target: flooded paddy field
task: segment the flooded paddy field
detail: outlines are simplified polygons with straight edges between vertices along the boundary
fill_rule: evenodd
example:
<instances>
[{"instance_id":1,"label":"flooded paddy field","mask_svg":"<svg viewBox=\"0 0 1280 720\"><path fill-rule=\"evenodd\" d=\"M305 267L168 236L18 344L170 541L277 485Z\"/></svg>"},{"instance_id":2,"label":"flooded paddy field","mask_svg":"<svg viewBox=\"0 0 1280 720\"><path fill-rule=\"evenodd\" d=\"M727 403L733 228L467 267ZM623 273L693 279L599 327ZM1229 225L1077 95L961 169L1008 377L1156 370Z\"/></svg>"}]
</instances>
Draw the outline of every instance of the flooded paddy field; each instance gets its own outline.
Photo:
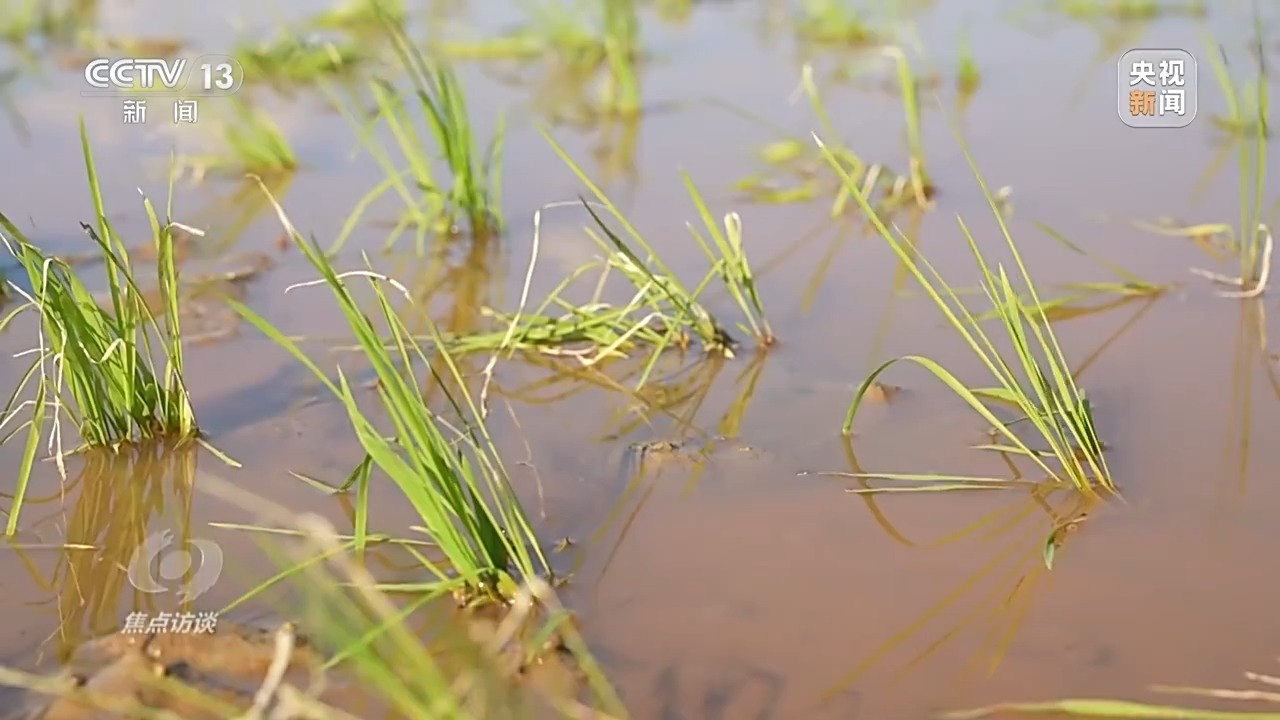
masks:
<instances>
[{"instance_id":1,"label":"flooded paddy field","mask_svg":"<svg viewBox=\"0 0 1280 720\"><path fill-rule=\"evenodd\" d=\"M100 305L111 305L110 266L80 224L99 229L80 137L82 120L109 224L129 252L136 282L161 319L167 298L180 307L183 380L202 443L135 442L54 458L81 445L87 413L67 388L60 410L26 373L57 317L24 310L0 333L0 380L48 408L28 446L35 404L11 405L0 451L9 545L0 551L4 666L45 672L88 640L120 631L133 613L214 612L227 625L297 619L305 632L325 637L324 613L293 618L315 593L280 580L282 519L263 508L326 518L340 536L386 535L353 562L384 584L438 581L423 561L443 534L425 510L444 490L408 491L388 454L340 493L371 447L412 454L409 430L385 420L391 367L357 346L350 321L303 247L313 237L334 271L369 270L397 281L379 287L423 349L448 348L493 439L464 444L481 458L500 458L529 527L488 536L542 548L562 604L631 718L916 718L999 703L1091 698L1274 713L1264 698L1169 696L1153 686L1265 690L1280 651L1280 574L1276 574L1280 384L1269 236L1253 228L1280 224L1277 162L1258 139L1259 87L1274 89L1280 13L1245 3L972 2L594 2L579 6L450 0L413 4L378 20L369 1L338 14L319 3L12 2L1 7L0 209L11 248L20 234L45 256L63 258ZM125 123L124 102L145 94L85 97L84 65L94 58L205 56L235 57L243 84L233 96L200 98L196 121L175 122L172 96L148 97L145 123ZM1116 61L1131 48L1184 48L1197 58L1198 115L1183 129L1133 129L1116 117ZM466 96L449 148L472 148L480 191L457 194L460 160L447 161L402 67L421 53ZM841 426L863 380L895 356L929 357L970 391L998 384L958 328L979 327L1016 378L1043 373L1020 404L1008 392L971 395L989 418L922 364L896 364L874 380L846 436ZM994 318L965 228L999 284L998 261L1018 288L1023 264L1037 299ZM142 193L164 220L172 167L172 253L180 290L165 295ZM449 600L392 595L428 645L448 623ZM479 413L453 407L421 363L412 372L446 436ZM21 262L4 252L6 314L40 293ZM832 168L840 164L887 225L908 239L897 254ZM977 323L949 322L911 268L942 294L950 286ZM350 406L276 340L290 337L331 381L342 368ZM346 276L355 304L384 329L384 315L363 277ZM601 256L614 268L598 298L593 270L562 295L561 283ZM1039 356L1028 371L1001 322L1013 316ZM202 550L186 573L163 563L179 544ZM1058 408L1070 421L1021 417L1030 406ZM486 147L500 135L500 172L486 172ZM604 323L608 311L638 297L636 313ZM239 314L243 305L280 334L274 339ZM511 576L542 563L513 551ZM1237 289L1193 270L1248 277ZM25 700L0 694L0 717ZM654 338L675 343L652 363ZM266 191L298 231L291 238ZM357 701L354 717L383 717Z\"/></svg>"}]
</instances>

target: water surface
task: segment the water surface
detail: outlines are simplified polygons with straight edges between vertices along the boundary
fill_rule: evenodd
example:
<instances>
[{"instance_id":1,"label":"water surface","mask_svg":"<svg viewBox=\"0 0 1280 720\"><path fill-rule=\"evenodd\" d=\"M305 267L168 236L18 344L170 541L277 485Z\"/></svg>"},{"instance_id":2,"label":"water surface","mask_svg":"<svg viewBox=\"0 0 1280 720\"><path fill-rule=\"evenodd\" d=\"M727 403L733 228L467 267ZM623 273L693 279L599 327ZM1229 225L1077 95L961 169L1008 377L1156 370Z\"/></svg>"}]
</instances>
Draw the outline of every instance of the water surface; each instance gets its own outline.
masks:
<instances>
[{"instance_id":1,"label":"water surface","mask_svg":"<svg viewBox=\"0 0 1280 720\"><path fill-rule=\"evenodd\" d=\"M815 126L805 102L791 102L802 61L814 61L839 133L865 157L905 168L904 120L887 62L802 45L779 19L794 9L767 2L706 3L677 23L644 13L644 39L653 56L641 79L648 113L637 127L633 166L616 172L591 157L605 130L554 127L554 135L613 195L668 260L693 280L705 267L683 224L696 217L678 176L686 168L717 212L739 211L780 345L763 358L725 362L692 402L642 414L629 397L586 384L536 387L548 370L511 362L497 378L521 423L496 413L495 428L513 458L533 461L513 470L544 537L579 540L556 564L576 572L566 597L637 718L907 718L944 707L1068 696L1117 696L1162 701L1147 685L1238 686L1242 669L1265 671L1280 642L1280 580L1266 568L1279 542L1271 515L1280 450L1263 439L1280 418L1274 360L1257 331L1270 304L1219 300L1188 268L1217 265L1189 243L1136 230L1133 221L1237 222L1240 187L1222 138L1207 120L1225 107L1204 60L1203 31L1212 31L1243 73L1250 20L1244 4L1218 3L1203 21L1169 16L1139 27L1076 22L1031 3L968 3L951 0L878 21L920 47L942 85L925 103L925 152L939 195L931 212L897 219L944 274L963 285L976 279L956 214L996 253L1002 240L947 120L957 124L990 185L1012 187L1012 231L1040 284L1108 279L1102 267L1051 242L1034 224L1047 223L1089 251L1155 282L1181 284L1167 294L1059 324L1059 335L1095 403L1125 504L1099 509L1045 573L1039 553L1052 517L1023 494L915 495L870 501L844 492L852 480L796 473L857 470L837 430L853 388L881 360L902 353L928 354L978 385L982 369L898 268L885 242L828 216L826 202L789 206L747 205L731 185L759 168L754 150L779 138L710 101L730 102L802 138ZM232 470L206 454L144 469L68 467L77 482L62 488L52 467L42 467L23 521L25 540L130 546L154 528L179 526L220 543L236 568L200 601L220 608L270 571L250 534L208 524L253 521L250 514L200 493L201 478L216 474L297 511L317 511L349 529L348 509L290 476L291 471L338 482L360 458L344 415L303 370L249 327L237 336L191 349L189 377L202 426L244 469ZM110 206L127 231L146 237L137 190L163 198L168 154L204 148L208 129L174 125L158 112L146 126L123 125L117 100L80 98L81 76L42 57L9 89L30 133L0 132L2 208L52 252L86 250L77 222L91 217L75 123L85 117ZM441 299L440 316L463 328L476 301L513 309L529 256L532 212L583 190L534 129L533 88L504 86L480 65L461 65L479 137L488 137L502 108L512 115L503 195L510 226L498 251L471 256L490 273L478 298ZM337 337L344 325L322 290L282 292L312 274L298 254L279 251L276 219L262 212L232 238L237 216L260 206L256 196L228 181L179 186L175 217L209 232L183 272L214 272L266 253L275 267L249 285L245 300L290 334ZM72 573L54 550L1 553L7 607L0 648L26 660L88 632L108 631L146 601L116 574L114 587L94 588L95 563L81 558ZM904 369L888 378L906 392L861 417L851 446L863 471L1008 474L1001 462L968 448L984 439L985 426L925 373ZM330 240L358 198L382 177L342 119L308 94L269 104L304 164L281 195L302 232ZM268 38L281 24L307 17L311 3L230 1L216 5L100 2L97 21L104 34L184 37L195 52L231 53L239 38ZM1133 131L1115 117L1113 62L1129 47L1185 47L1201 57L1201 118L1184 130ZM616 461L626 443L663 437L731 434L763 451L747 459L717 455L698 473L675 465L624 483ZM549 212L534 293L545 292L592 253L579 211ZM518 23L520 12L501 3L470 3L424 25L455 37L483 37ZM380 256L385 227L364 224L341 260L354 268L368 249L378 268L410 282L426 273L407 245ZM951 88L961 39L966 32L983 75L981 88L958 113ZM374 490L375 528L402 536L414 520L390 487ZM18 324L0 340L6 354L32 345L32 326ZM947 543L949 537L1002 509L1002 520ZM867 66L853 82L835 83L832 72ZM723 292L709 302L728 317L734 308ZM61 566L55 588L40 582ZM16 382L18 361L0 375Z\"/></svg>"}]
</instances>

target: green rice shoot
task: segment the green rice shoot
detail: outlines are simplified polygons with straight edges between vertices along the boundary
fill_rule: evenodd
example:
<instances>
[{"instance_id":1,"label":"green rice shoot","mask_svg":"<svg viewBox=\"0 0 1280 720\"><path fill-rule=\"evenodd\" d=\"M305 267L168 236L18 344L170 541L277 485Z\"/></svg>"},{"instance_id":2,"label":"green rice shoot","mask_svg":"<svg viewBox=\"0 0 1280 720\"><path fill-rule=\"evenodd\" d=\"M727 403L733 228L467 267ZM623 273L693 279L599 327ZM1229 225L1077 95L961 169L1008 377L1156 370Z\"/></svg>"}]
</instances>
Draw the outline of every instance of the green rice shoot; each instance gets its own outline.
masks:
<instances>
[{"instance_id":1,"label":"green rice shoot","mask_svg":"<svg viewBox=\"0 0 1280 720\"><path fill-rule=\"evenodd\" d=\"M958 222L982 274L982 285L1013 349L1003 354L982 328L980 318L964 306L956 292L906 238L891 233L845 168L815 135L829 163L845 183L873 226L942 312L950 328L960 336L989 371L996 385L986 388L970 388L943 367L927 357L910 355L894 358L876 367L860 385L849 407L841 430L848 435L866 394L883 372L903 362L915 363L930 372L991 425L1003 442L982 447L1029 459L1049 479L1071 485L1090 498L1115 489L1105 463L1090 401L1076 383L1028 272L996 201L966 149L965 154L1013 256L1017 276L1031 302L1027 304L1003 264L989 265L963 220ZM930 475L875 474L880 479L923 482L941 489L998 487L1001 479ZM1012 423L999 419L986 403L994 401L1015 406L1020 414L1018 421L1028 423L1043 446L1035 448L1012 430Z\"/></svg>"},{"instance_id":2,"label":"green rice shoot","mask_svg":"<svg viewBox=\"0 0 1280 720\"><path fill-rule=\"evenodd\" d=\"M360 408L356 389L340 367L335 381L289 338L248 307L232 301L234 310L306 366L342 404L368 458L357 475L361 500L357 510L357 541L363 544L368 515L367 490L374 468L389 478L419 514L432 541L438 545L443 561L423 560L438 584L459 585L467 598L510 599L520 578L550 574L542 548L510 483L508 472L484 423L483 412L467 388L460 369L448 351L435 352L434 361L414 339L383 289L384 283L409 297L401 285L370 271L338 274L320 248L302 238L277 202L271 198L282 225L330 289L377 379L377 396L394 433L388 438ZM462 425L457 426L427 407L414 367L428 367ZM388 345L372 319L361 310L347 285L347 277L367 277L376 298L377 314L390 334L392 344ZM444 346L432 323L437 349Z\"/></svg>"},{"instance_id":3,"label":"green rice shoot","mask_svg":"<svg viewBox=\"0 0 1280 720\"><path fill-rule=\"evenodd\" d=\"M379 120L385 123L408 167L400 169L374 135L367 121L340 102L336 102L359 134L361 143L383 170L385 178L362 197L328 252L336 254L359 225L367 209L386 192L395 191L406 209L387 237L383 249L389 249L409 228L415 228L415 250L422 256L429 235L449 236L466 230L473 237L490 237L500 232L503 226L501 207L502 155L505 121L500 115L495 136L483 153L478 147L464 92L450 66L442 60L429 58L411 44L403 31L387 22L387 30L397 55L411 78L411 92L400 92L390 81L376 80L369 85ZM429 141L423 139L409 110L412 100L416 100L429 132ZM449 180L438 179L435 164L441 160L449 171Z\"/></svg>"},{"instance_id":4,"label":"green rice shoot","mask_svg":"<svg viewBox=\"0 0 1280 720\"><path fill-rule=\"evenodd\" d=\"M166 207L162 222L150 200L143 198L156 253L161 320L146 304L125 244L108 221L87 132L82 118L79 131L96 222L82 225L103 256L110 299L101 305L66 262L43 255L7 216L0 215L0 235L27 275L32 292L18 291L26 301L0 321L0 330L27 309L40 316L39 345L27 354L34 358L6 405L0 422L4 427L3 443L25 428L27 437L6 532L13 535L39 445L49 421L48 443L63 475L68 444L64 426L75 432L85 447L109 447L161 437L181 440L197 437L196 419L184 381L177 274L174 258L172 206ZM28 387L34 390L34 399L22 400ZM24 410L30 413L24 421L16 422Z\"/></svg>"}]
</instances>

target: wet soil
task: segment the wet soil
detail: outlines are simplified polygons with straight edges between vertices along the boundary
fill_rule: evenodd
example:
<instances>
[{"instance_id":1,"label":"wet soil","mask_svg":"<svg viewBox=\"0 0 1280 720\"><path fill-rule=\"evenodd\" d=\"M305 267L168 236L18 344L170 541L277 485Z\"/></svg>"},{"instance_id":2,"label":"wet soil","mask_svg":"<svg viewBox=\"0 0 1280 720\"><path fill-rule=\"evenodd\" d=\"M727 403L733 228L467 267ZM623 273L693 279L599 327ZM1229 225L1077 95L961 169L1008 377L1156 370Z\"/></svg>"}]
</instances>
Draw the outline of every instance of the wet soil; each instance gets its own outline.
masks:
<instances>
[{"instance_id":1,"label":"wet soil","mask_svg":"<svg viewBox=\"0 0 1280 720\"><path fill-rule=\"evenodd\" d=\"M785 29L793 8L770 2L696 4L685 19L646 13L644 36L656 59L642 73L647 112L638 122L552 128L557 140L605 187L682 277L695 283L707 265L684 225L697 219L677 175L688 168L715 215L737 209L778 346L662 382L667 391L647 407L613 386L635 382L635 368L609 367L612 383L542 358L500 364L493 393L516 413L493 412L493 431L543 538L572 538L552 560L571 580L562 593L636 718L925 718L938 709L1012 700L1112 696L1167 703L1151 684L1237 687L1243 670L1264 672L1280 646L1280 577L1266 561L1280 546L1275 527L1280 446L1267 440L1280 421L1274 297L1251 303L1221 300L1188 269L1232 270L1188 241L1144 232L1134 222L1239 222L1238 147L1207 120L1226 108L1205 59L1200 63L1201 117L1183 131L1133 131L1116 118L1116 59L1130 47L1185 47L1201 56L1205 28L1243 74L1249 64L1249 13L1224 2L1200 22L1171 16L1143 24L1072 20L1039 2L989 3L941 0L874 16L888 30L914 22L938 86L924 93L924 144L937 207L894 218L932 263L961 289L978 280L955 215L962 215L985 252L1000 253L1003 241L946 120L956 121L989 185L1011 187L1009 224L1032 273L1048 294L1074 293L1059 284L1111 280L1104 267L1049 240L1039 222L1149 281L1177 285L1161 297L1108 302L1056 325L1069 361L1092 397L1124 502L1095 508L1044 568L1045 539L1082 509L1074 497L1028 491L876 497L849 493L868 485L827 471L1012 476L1006 462L971 448L989 442L986 425L925 373L905 368L883 377L903 390L867 406L848 443L837 432L856 384L889 356L932 356L967 382L985 383L983 372L880 240L830 215L830 197L810 204L748 204L732 185L761 170L757 152L780 135L705 101L710 93L805 139L815 125L805 102L789 104L804 59L813 61L840 134L871 160L906 166L901 98L879 89L894 77L875 55L807 45ZM22 515L23 536L0 551L0 647L10 665L67 657L85 640L115 632L126 615L156 599L133 591L122 569L149 533L170 528L220 544L228 566L199 604L217 611L275 572L256 535L231 524L261 522L252 512L200 493L214 475L347 530L355 523L351 497L321 493L297 474L339 484L362 457L343 411L279 348L243 330L189 351L186 370L202 426L242 470L200 454L71 461L66 482L43 462ZM6 86L28 119L30 142L0 126L0 159L31 171L0 174L2 209L52 253L85 251L78 222L91 218L74 118L86 116L109 206L135 238L147 232L135 187L162 198L170 149L193 150L203 139L162 119L142 127L122 125L117 101L79 97L83 77L51 68ZM386 223L362 226L338 264L357 269L367 249L378 268L435 297L437 316L453 331L479 324L480 305L515 308L529 255L531 213L583 190L535 131L515 123L507 140L504 197L510 227L499 253L451 252L448 272L402 247L380 256ZM328 347L348 338L323 289L282 291L315 275L297 256L278 254L279 224L241 184L180 185L176 218L208 232L183 266L186 278L225 272L258 253L280 259L235 294L289 334L307 337L316 362L361 373L364 365ZM384 178L368 157L349 158L353 131L307 94L265 102L305 165L280 194L304 234L332 240L359 197ZM107 32L198 37L201 52L227 52L237 37L227 17L244 16L244 32L269 37L282 21L248 0L195 6L152 2L99 4ZM665 438L693 445L722 435L764 450L757 459L666 463L620 484L618 459L631 443ZM539 298L595 251L579 211L545 212L541 256L529 297ZM550 90L502 83L491 67L459 66L480 139L490 136L498 108L530 108ZM502 31L523 17L514 6L461 2L438 24L469 36ZM373 484L371 530L406 537L420 523L393 488ZM380 580L407 583L423 579L409 554L376 547L367 563ZM963 104L950 88L964 33L984 78ZM8 356L32 347L33 326L17 322L0 339ZM737 318L730 298L709 291L707 301L720 317ZM305 19L312 3L278 2L287 19ZM16 468L20 442L0 446L0 468ZM1275 227L1280 203L1274 183L1264 198ZM0 385L17 381L21 367L0 363ZM393 222L401 208L389 202L370 217ZM0 68L21 64L8 49L0 49Z\"/></svg>"},{"instance_id":2,"label":"wet soil","mask_svg":"<svg viewBox=\"0 0 1280 720\"><path fill-rule=\"evenodd\" d=\"M61 697L31 691L20 695L13 691L3 720L108 720L132 717L140 710L168 710L191 720L226 717L227 712L242 713L252 707L277 653L276 632L222 621L209 632L133 632L125 630L91 640L77 648L67 664L56 674L47 678L71 693ZM286 656L288 664L283 681L305 691L318 681L323 657L291 629L280 629L294 637L293 648ZM261 709L274 708L273 700Z\"/></svg>"},{"instance_id":3,"label":"wet soil","mask_svg":"<svg viewBox=\"0 0 1280 720\"><path fill-rule=\"evenodd\" d=\"M28 676L33 682L9 687L0 685L0 720L128 720L150 711L170 711L187 720L219 720L255 709L276 720L305 720L324 708L357 717L397 720L400 716L342 667L325 669L326 654L290 623L273 627L218 620L203 627L157 631L127 628L82 642L56 671ZM459 610L453 620L467 632L433 648L439 662L477 652L490 653L482 662L507 678L513 687L530 687L572 698L583 689L584 677L558 634L553 634L537 648L510 641L502 624L508 611L502 606L491 604Z\"/></svg>"}]
</instances>

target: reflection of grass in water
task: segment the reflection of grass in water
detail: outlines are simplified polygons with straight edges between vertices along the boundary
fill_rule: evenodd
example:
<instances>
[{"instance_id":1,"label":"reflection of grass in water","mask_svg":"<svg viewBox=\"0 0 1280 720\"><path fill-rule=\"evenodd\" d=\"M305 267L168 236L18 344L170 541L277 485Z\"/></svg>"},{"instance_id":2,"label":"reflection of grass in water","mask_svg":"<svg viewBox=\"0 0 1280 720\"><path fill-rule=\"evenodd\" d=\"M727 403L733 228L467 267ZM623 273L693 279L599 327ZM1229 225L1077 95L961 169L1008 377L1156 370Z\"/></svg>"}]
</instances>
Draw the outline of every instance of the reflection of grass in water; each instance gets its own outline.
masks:
<instances>
[{"instance_id":1,"label":"reflection of grass in water","mask_svg":"<svg viewBox=\"0 0 1280 720\"><path fill-rule=\"evenodd\" d=\"M868 654L824 695L829 699L844 691L904 643L921 638L928 628L946 612L972 602L972 606L901 667L900 676L906 674L968 632L981 638L964 672L965 677L978 672L992 673L999 666L1037 596L1045 590L1047 565L1087 517L1093 501L1054 482L1022 483L1026 496L932 542L919 543L910 539L890 522L874 497L882 491L860 478L861 488L849 491L861 496L877 523L896 541L909 547L924 549L938 548L961 541L998 542L1001 548L968 577L918 618ZM844 445L854 478L864 476L850 445Z\"/></svg>"},{"instance_id":2,"label":"reflection of grass in water","mask_svg":"<svg viewBox=\"0 0 1280 720\"><path fill-rule=\"evenodd\" d=\"M178 529L176 541L180 547L189 540L191 491L195 476L197 445L150 442L115 450L94 450L82 454L83 466L70 485L79 491L66 521L65 543L90 549L63 550L48 580L37 577L35 582L55 593L59 620L59 656L64 658L81 641L117 629L121 599L128 597L128 568L135 552L145 543L152 518L165 515L166 500L171 502L169 513ZM131 610L155 611L155 596L134 590L128 603ZM34 564L27 563L29 571L39 573Z\"/></svg>"},{"instance_id":3,"label":"reflection of grass in water","mask_svg":"<svg viewBox=\"0 0 1280 720\"><path fill-rule=\"evenodd\" d=\"M755 393L758 381L769 356L757 355L733 381L738 391L718 421L716 437L712 438L695 424L697 414L726 363L723 358L708 358L690 368L686 379L668 388L662 404L646 405L641 410L641 417L634 422L610 425L602 440L616 440L638 429L640 423L650 424L649 413L656 411L669 415L678 429L676 436L682 440L694 435L707 442L704 446L684 458L688 463L676 461L687 478L682 492L692 492L708 469L708 459L719 441L735 439ZM617 499L590 538L589 544L598 548L606 536L616 528L616 536L606 553L594 582L597 587L602 583L635 523L653 495L664 483L655 480L665 466L661 461L650 463L645 455L634 457L635 449L624 447L619 469L626 483ZM579 554L577 564L585 562L586 554Z\"/></svg>"},{"instance_id":4,"label":"reflection of grass in water","mask_svg":"<svg viewBox=\"0 0 1280 720\"><path fill-rule=\"evenodd\" d=\"M429 312L436 300L449 301L449 307L439 324L445 335L460 338L480 333L481 318L492 303L491 292L501 288L502 277L494 272L504 269L499 238L481 236L470 239L459 239L455 242L441 242L432 249L425 264L407 257L396 265L405 269L406 273L396 273L397 277L410 278L404 283L413 297L412 309L419 314ZM408 323L415 335L427 335L423 321Z\"/></svg>"},{"instance_id":5,"label":"reflection of grass in water","mask_svg":"<svg viewBox=\"0 0 1280 720\"><path fill-rule=\"evenodd\" d=\"M507 388L495 378L492 384L492 394L510 401L531 405L547 406L562 403L586 391L597 390L619 394L627 399L626 407L616 413L614 418L606 423L601 439L614 440L649 422L652 416L660 415L675 421L677 417L668 406L673 394L680 395L682 390L671 388L688 369L713 364L708 360L676 368L655 380L637 387L636 379L647 369L647 358L640 356L619 360L604 366L597 365L585 366L578 362L540 353L525 353L520 356L521 362L531 368L541 368L546 374L519 385ZM639 417L628 419L633 414Z\"/></svg>"},{"instance_id":6,"label":"reflection of grass in water","mask_svg":"<svg viewBox=\"0 0 1280 720\"><path fill-rule=\"evenodd\" d=\"M248 229L258 222L263 212L270 209L270 205L263 197L258 185L243 177L227 194L210 197L208 203L200 207L192 213L192 226L208 229L206 249L209 255L220 255L231 252L237 245ZM266 176L264 180L274 196L284 198L297 178L293 172Z\"/></svg>"},{"instance_id":7,"label":"reflection of grass in water","mask_svg":"<svg viewBox=\"0 0 1280 720\"><path fill-rule=\"evenodd\" d=\"M1229 415L1224 436L1222 486L1218 499L1220 510L1226 510L1228 482L1234 481L1236 502L1243 500L1248 490L1251 458L1251 447L1254 439L1253 412L1255 397L1255 374L1260 368L1275 398L1280 401L1280 384L1268 350L1265 307L1257 303L1246 303L1241 306L1235 340L1230 392Z\"/></svg>"}]
</instances>

